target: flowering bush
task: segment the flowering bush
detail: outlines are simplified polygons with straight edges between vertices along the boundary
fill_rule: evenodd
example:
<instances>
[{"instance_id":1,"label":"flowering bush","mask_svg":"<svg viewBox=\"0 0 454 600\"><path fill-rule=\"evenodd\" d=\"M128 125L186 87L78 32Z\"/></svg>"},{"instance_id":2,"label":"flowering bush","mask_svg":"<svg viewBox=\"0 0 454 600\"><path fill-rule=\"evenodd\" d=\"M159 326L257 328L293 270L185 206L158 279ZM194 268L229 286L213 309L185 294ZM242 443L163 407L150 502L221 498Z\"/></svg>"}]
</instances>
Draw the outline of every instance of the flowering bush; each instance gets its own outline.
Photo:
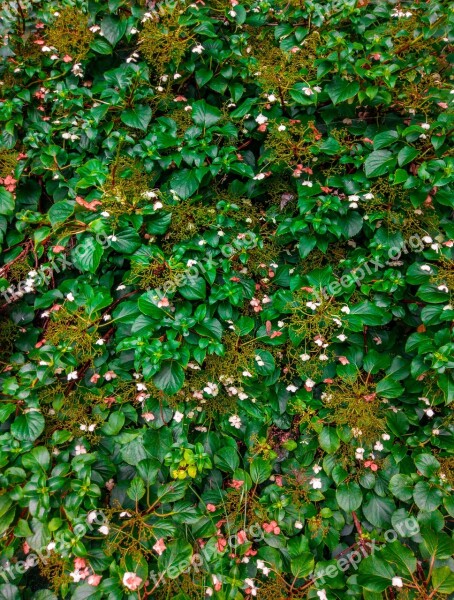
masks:
<instances>
[{"instance_id":1,"label":"flowering bush","mask_svg":"<svg viewBox=\"0 0 454 600\"><path fill-rule=\"evenodd\" d=\"M209 0L156 2L128 0L6 1L1 10L0 133L0 463L0 596L11 599L232 599L435 599L453 594L453 452L451 303L453 229L452 87L450 80L452 15L443 1L394 3L365 0Z\"/></svg>"}]
</instances>

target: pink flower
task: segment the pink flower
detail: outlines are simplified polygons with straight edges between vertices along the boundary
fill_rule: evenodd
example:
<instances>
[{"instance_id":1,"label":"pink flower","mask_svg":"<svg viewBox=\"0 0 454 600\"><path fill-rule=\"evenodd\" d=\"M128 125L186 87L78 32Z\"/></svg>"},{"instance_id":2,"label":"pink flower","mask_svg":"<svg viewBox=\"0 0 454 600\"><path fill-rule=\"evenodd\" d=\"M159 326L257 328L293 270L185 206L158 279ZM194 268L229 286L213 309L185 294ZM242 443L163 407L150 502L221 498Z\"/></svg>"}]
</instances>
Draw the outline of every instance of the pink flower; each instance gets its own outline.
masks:
<instances>
[{"instance_id":1,"label":"pink flower","mask_svg":"<svg viewBox=\"0 0 454 600\"><path fill-rule=\"evenodd\" d=\"M280 534L280 529L277 524L277 522L273 520L269 523L263 523L262 528L268 533L272 533L276 535Z\"/></svg>"},{"instance_id":2,"label":"pink flower","mask_svg":"<svg viewBox=\"0 0 454 600\"><path fill-rule=\"evenodd\" d=\"M155 418L153 413L151 412L144 412L146 413L142 413L142 417L143 417L145 421L150 422L148 421L153 421Z\"/></svg>"},{"instance_id":3,"label":"pink flower","mask_svg":"<svg viewBox=\"0 0 454 600\"><path fill-rule=\"evenodd\" d=\"M77 569L84 569L87 565L86 560L83 558L75 558L74 561L74 567Z\"/></svg>"},{"instance_id":4,"label":"pink flower","mask_svg":"<svg viewBox=\"0 0 454 600\"><path fill-rule=\"evenodd\" d=\"M222 537L221 537L217 540L216 544L218 552L221 553L223 552L227 544L227 540Z\"/></svg>"},{"instance_id":5,"label":"pink flower","mask_svg":"<svg viewBox=\"0 0 454 600\"><path fill-rule=\"evenodd\" d=\"M30 548L29 544L25 541L23 544L23 551L26 555L30 552Z\"/></svg>"},{"instance_id":6,"label":"pink flower","mask_svg":"<svg viewBox=\"0 0 454 600\"><path fill-rule=\"evenodd\" d=\"M215 512L216 510L216 506L210 503L206 505L207 510L210 512Z\"/></svg>"},{"instance_id":7,"label":"pink flower","mask_svg":"<svg viewBox=\"0 0 454 600\"><path fill-rule=\"evenodd\" d=\"M163 554L163 553L166 549L166 546L163 538L161 538L154 544L153 548L158 554L159 556Z\"/></svg>"},{"instance_id":8,"label":"pink flower","mask_svg":"<svg viewBox=\"0 0 454 600\"><path fill-rule=\"evenodd\" d=\"M140 585L142 582L142 578L138 577L135 573L131 572L126 572L123 577L122 581L124 586L133 591L137 590Z\"/></svg>"},{"instance_id":9,"label":"pink flower","mask_svg":"<svg viewBox=\"0 0 454 600\"><path fill-rule=\"evenodd\" d=\"M92 586L98 586L102 579L102 577L101 575L93 574L88 579L87 583Z\"/></svg>"},{"instance_id":10,"label":"pink flower","mask_svg":"<svg viewBox=\"0 0 454 600\"><path fill-rule=\"evenodd\" d=\"M63 62L68 63L72 61L73 60L72 57L66 54L63 58Z\"/></svg>"},{"instance_id":11,"label":"pink flower","mask_svg":"<svg viewBox=\"0 0 454 600\"><path fill-rule=\"evenodd\" d=\"M164 297L158 302L158 306L159 308L164 307L168 307L170 303L169 302L168 298Z\"/></svg>"},{"instance_id":12,"label":"pink flower","mask_svg":"<svg viewBox=\"0 0 454 600\"><path fill-rule=\"evenodd\" d=\"M275 482L279 487L283 487L283 479L281 475L276 475L275 478Z\"/></svg>"},{"instance_id":13,"label":"pink flower","mask_svg":"<svg viewBox=\"0 0 454 600\"><path fill-rule=\"evenodd\" d=\"M344 356L339 356L338 359L341 364L344 365L350 364L348 359Z\"/></svg>"},{"instance_id":14,"label":"pink flower","mask_svg":"<svg viewBox=\"0 0 454 600\"><path fill-rule=\"evenodd\" d=\"M243 486L244 482L245 481L237 480L232 480L231 486L235 489L239 489Z\"/></svg>"},{"instance_id":15,"label":"pink flower","mask_svg":"<svg viewBox=\"0 0 454 600\"><path fill-rule=\"evenodd\" d=\"M240 545L246 542L247 540L247 535L245 531L244 530L240 530L237 534L237 536L238 544Z\"/></svg>"}]
</instances>

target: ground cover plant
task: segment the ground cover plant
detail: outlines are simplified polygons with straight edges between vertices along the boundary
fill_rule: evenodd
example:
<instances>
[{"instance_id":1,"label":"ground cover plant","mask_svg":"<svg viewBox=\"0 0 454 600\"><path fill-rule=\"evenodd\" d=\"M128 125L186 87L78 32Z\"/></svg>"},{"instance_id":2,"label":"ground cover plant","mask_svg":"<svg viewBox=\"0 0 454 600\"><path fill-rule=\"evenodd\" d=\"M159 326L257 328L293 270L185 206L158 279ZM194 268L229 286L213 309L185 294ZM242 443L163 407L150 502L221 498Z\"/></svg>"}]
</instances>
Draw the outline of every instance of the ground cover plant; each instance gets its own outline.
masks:
<instances>
[{"instance_id":1,"label":"ground cover plant","mask_svg":"<svg viewBox=\"0 0 454 600\"><path fill-rule=\"evenodd\" d=\"M436 600L454 593L452 354L453 155L452 6L442 1L397 3L363 0L208 0L156 2L128 0L5 1L0 11L0 597L35 599L295 599Z\"/></svg>"}]
</instances>

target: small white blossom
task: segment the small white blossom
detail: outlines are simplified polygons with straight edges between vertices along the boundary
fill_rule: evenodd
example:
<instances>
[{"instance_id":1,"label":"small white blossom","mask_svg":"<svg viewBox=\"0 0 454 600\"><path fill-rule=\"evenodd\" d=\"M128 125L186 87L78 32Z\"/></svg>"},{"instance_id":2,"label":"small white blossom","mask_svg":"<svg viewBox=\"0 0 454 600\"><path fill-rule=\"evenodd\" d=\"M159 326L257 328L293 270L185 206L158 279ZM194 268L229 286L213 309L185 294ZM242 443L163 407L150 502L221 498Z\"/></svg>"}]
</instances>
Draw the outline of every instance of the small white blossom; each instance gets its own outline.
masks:
<instances>
[{"instance_id":1,"label":"small white blossom","mask_svg":"<svg viewBox=\"0 0 454 600\"><path fill-rule=\"evenodd\" d=\"M233 428L240 429L242 424L240 417L237 415L231 415L233 416L229 417L229 422Z\"/></svg>"},{"instance_id":2,"label":"small white blossom","mask_svg":"<svg viewBox=\"0 0 454 600\"><path fill-rule=\"evenodd\" d=\"M313 489L321 489L322 485L321 479L320 478L316 478L314 477L309 482Z\"/></svg>"},{"instance_id":3,"label":"small white blossom","mask_svg":"<svg viewBox=\"0 0 454 600\"><path fill-rule=\"evenodd\" d=\"M179 423L183 420L184 416L184 414L179 411L176 411L173 417L174 420L178 423Z\"/></svg>"}]
</instances>

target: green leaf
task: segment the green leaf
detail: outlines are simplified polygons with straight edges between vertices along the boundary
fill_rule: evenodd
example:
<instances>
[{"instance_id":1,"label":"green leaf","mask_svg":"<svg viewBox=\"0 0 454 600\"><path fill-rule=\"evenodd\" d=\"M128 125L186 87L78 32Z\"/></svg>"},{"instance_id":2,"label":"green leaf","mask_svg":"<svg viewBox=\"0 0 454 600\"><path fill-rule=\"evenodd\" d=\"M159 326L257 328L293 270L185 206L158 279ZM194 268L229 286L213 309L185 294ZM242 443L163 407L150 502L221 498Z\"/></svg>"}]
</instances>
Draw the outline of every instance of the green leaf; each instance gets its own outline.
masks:
<instances>
[{"instance_id":1,"label":"green leaf","mask_svg":"<svg viewBox=\"0 0 454 600\"><path fill-rule=\"evenodd\" d=\"M367 557L360 563L357 581L360 586L372 592L382 592L391 585L392 579L394 576L394 571L390 565L373 555Z\"/></svg>"},{"instance_id":2,"label":"green leaf","mask_svg":"<svg viewBox=\"0 0 454 600\"><path fill-rule=\"evenodd\" d=\"M170 179L170 185L177 195L183 200L187 199L192 196L199 186L199 180L196 174L195 170L184 169L174 173Z\"/></svg>"},{"instance_id":3,"label":"green leaf","mask_svg":"<svg viewBox=\"0 0 454 600\"><path fill-rule=\"evenodd\" d=\"M191 114L193 119L196 124L205 127L210 127L215 124L220 120L222 115L219 109L206 103L206 100L200 100L193 103L192 108Z\"/></svg>"},{"instance_id":4,"label":"green leaf","mask_svg":"<svg viewBox=\"0 0 454 600\"><path fill-rule=\"evenodd\" d=\"M393 153L387 150L378 150L371 153L366 159L364 164L366 176L370 178L377 177L386 174L395 165L396 159Z\"/></svg>"},{"instance_id":5,"label":"green leaf","mask_svg":"<svg viewBox=\"0 0 454 600\"><path fill-rule=\"evenodd\" d=\"M349 513L357 510L361 506L363 497L361 490L359 486L356 482L349 482L340 484L336 491L336 498L340 508Z\"/></svg>"},{"instance_id":6,"label":"green leaf","mask_svg":"<svg viewBox=\"0 0 454 600\"><path fill-rule=\"evenodd\" d=\"M13 214L15 205L14 196L2 186L0 184L0 215L7 216Z\"/></svg>"},{"instance_id":7,"label":"green leaf","mask_svg":"<svg viewBox=\"0 0 454 600\"><path fill-rule=\"evenodd\" d=\"M395 142L399 137L398 133L394 130L388 130L390 131L383 132L379 134L374 137L373 142L374 150L378 150L388 146Z\"/></svg>"},{"instance_id":8,"label":"green leaf","mask_svg":"<svg viewBox=\"0 0 454 600\"><path fill-rule=\"evenodd\" d=\"M159 372L154 376L153 381L157 388L170 395L177 393L183 385L185 377L183 368L175 361L164 363Z\"/></svg>"},{"instance_id":9,"label":"green leaf","mask_svg":"<svg viewBox=\"0 0 454 600\"><path fill-rule=\"evenodd\" d=\"M393 495L399 499L399 500L406 501L411 499L413 494L413 483L412 479L407 475L401 474L397 474L393 475L389 483L389 488Z\"/></svg>"},{"instance_id":10,"label":"green leaf","mask_svg":"<svg viewBox=\"0 0 454 600\"><path fill-rule=\"evenodd\" d=\"M71 255L74 266L81 271L94 273L97 269L99 265L104 252L103 248L100 243L91 237L85 237L85 239L74 248Z\"/></svg>"},{"instance_id":11,"label":"green leaf","mask_svg":"<svg viewBox=\"0 0 454 600\"><path fill-rule=\"evenodd\" d=\"M127 227L115 233L115 241L111 240L111 246L115 251L120 252L124 254L131 254L137 250L141 245L141 240L139 235L132 227Z\"/></svg>"},{"instance_id":12,"label":"green leaf","mask_svg":"<svg viewBox=\"0 0 454 600\"><path fill-rule=\"evenodd\" d=\"M443 532L435 532L432 530L424 530L422 533L423 545L432 558L433 557L439 560L448 560L454 553L454 541L450 536Z\"/></svg>"},{"instance_id":13,"label":"green leaf","mask_svg":"<svg viewBox=\"0 0 454 600\"><path fill-rule=\"evenodd\" d=\"M253 460L250 467L250 471L251 477L253 482L257 484L263 483L265 481L270 477L272 470L271 464L263 458L258 457Z\"/></svg>"},{"instance_id":14,"label":"green leaf","mask_svg":"<svg viewBox=\"0 0 454 600\"><path fill-rule=\"evenodd\" d=\"M396 508L394 502L388 498L382 498L372 493L363 505L362 509L365 517L374 527L385 528L391 524L391 517Z\"/></svg>"},{"instance_id":15,"label":"green leaf","mask_svg":"<svg viewBox=\"0 0 454 600\"><path fill-rule=\"evenodd\" d=\"M291 559L290 567L293 576L297 578L305 578L313 571L315 563L313 554L307 552L303 552L298 556Z\"/></svg>"},{"instance_id":16,"label":"green leaf","mask_svg":"<svg viewBox=\"0 0 454 600\"><path fill-rule=\"evenodd\" d=\"M332 427L323 427L323 428L318 437L319 442L322 449L326 452L330 454L334 453L340 446L340 440L337 433L336 429Z\"/></svg>"},{"instance_id":17,"label":"green leaf","mask_svg":"<svg viewBox=\"0 0 454 600\"><path fill-rule=\"evenodd\" d=\"M442 594L452 594L454 591L454 574L448 565L443 567L435 568L432 573L431 583L434 589L438 592Z\"/></svg>"},{"instance_id":18,"label":"green leaf","mask_svg":"<svg viewBox=\"0 0 454 600\"><path fill-rule=\"evenodd\" d=\"M403 388L400 384L389 377L386 377L377 383L376 389L376 393L382 397L387 398L396 398L400 397L403 391Z\"/></svg>"},{"instance_id":19,"label":"green leaf","mask_svg":"<svg viewBox=\"0 0 454 600\"><path fill-rule=\"evenodd\" d=\"M325 88L328 94L334 105L338 104L349 99L353 97L359 92L360 86L358 82L349 82L336 76L329 85Z\"/></svg>"},{"instance_id":20,"label":"green leaf","mask_svg":"<svg viewBox=\"0 0 454 600\"><path fill-rule=\"evenodd\" d=\"M214 457L214 462L217 467L224 471L233 473L237 469L239 465L239 461L238 454L235 448L229 446L225 446L217 451Z\"/></svg>"},{"instance_id":21,"label":"green leaf","mask_svg":"<svg viewBox=\"0 0 454 600\"><path fill-rule=\"evenodd\" d=\"M22 441L33 442L40 436L44 429L45 425L45 420L42 414L36 411L32 411L21 415L17 417L11 426L11 432L15 439Z\"/></svg>"},{"instance_id":22,"label":"green leaf","mask_svg":"<svg viewBox=\"0 0 454 600\"><path fill-rule=\"evenodd\" d=\"M418 155L418 151L414 148L410 146L404 146L399 152L397 157L399 166L403 166L413 161Z\"/></svg>"},{"instance_id":23,"label":"green leaf","mask_svg":"<svg viewBox=\"0 0 454 600\"><path fill-rule=\"evenodd\" d=\"M162 575L171 579L175 579L191 566L191 560L193 552L192 547L186 540L181 539L179 540L175 540L168 544L166 549L158 559L158 567L159 571Z\"/></svg>"},{"instance_id":24,"label":"green leaf","mask_svg":"<svg viewBox=\"0 0 454 600\"><path fill-rule=\"evenodd\" d=\"M413 497L416 504L421 510L430 511L437 509L441 502L443 497L442 491L433 485L425 481L419 481L414 488Z\"/></svg>"},{"instance_id":25,"label":"green leaf","mask_svg":"<svg viewBox=\"0 0 454 600\"><path fill-rule=\"evenodd\" d=\"M137 502L145 495L146 491L144 483L140 477L134 477L130 483L129 488L128 486L127 494L133 501Z\"/></svg>"},{"instance_id":26,"label":"green leaf","mask_svg":"<svg viewBox=\"0 0 454 600\"><path fill-rule=\"evenodd\" d=\"M122 111L120 117L122 122L129 127L139 129L143 131L146 131L151 119L152 113L151 109L148 105L143 105L138 104L134 108L128 109Z\"/></svg>"},{"instance_id":27,"label":"green leaf","mask_svg":"<svg viewBox=\"0 0 454 600\"><path fill-rule=\"evenodd\" d=\"M65 221L68 217L72 215L74 211L74 203L67 201L61 201L52 205L49 210L48 213L51 224L53 227Z\"/></svg>"},{"instance_id":28,"label":"green leaf","mask_svg":"<svg viewBox=\"0 0 454 600\"><path fill-rule=\"evenodd\" d=\"M113 15L108 15L102 19L101 24L101 31L105 39L109 41L112 46L115 46L117 43L123 36L126 31L127 26L127 22L125 19L121 20L117 17Z\"/></svg>"},{"instance_id":29,"label":"green leaf","mask_svg":"<svg viewBox=\"0 0 454 600\"><path fill-rule=\"evenodd\" d=\"M423 453L418 455L414 459L415 465L417 469L423 476L428 477L432 477L440 468L440 464L432 454Z\"/></svg>"}]
</instances>

